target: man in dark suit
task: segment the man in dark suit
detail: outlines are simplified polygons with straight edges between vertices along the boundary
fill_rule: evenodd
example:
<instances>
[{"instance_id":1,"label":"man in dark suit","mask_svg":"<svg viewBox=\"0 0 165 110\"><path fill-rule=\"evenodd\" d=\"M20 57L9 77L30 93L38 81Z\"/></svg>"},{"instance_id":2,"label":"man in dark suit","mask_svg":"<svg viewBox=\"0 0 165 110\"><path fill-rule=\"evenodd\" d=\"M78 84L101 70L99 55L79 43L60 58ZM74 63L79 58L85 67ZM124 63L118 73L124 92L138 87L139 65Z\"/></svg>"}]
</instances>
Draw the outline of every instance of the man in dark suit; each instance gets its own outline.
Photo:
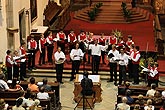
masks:
<instances>
[{"instance_id":1,"label":"man in dark suit","mask_svg":"<svg viewBox=\"0 0 165 110\"><path fill-rule=\"evenodd\" d=\"M88 78L88 72L84 72L83 77L83 79L81 81L81 85L82 89L81 93L86 96L91 96L94 92L92 88L93 88L93 84L92 80Z\"/></svg>"}]
</instances>

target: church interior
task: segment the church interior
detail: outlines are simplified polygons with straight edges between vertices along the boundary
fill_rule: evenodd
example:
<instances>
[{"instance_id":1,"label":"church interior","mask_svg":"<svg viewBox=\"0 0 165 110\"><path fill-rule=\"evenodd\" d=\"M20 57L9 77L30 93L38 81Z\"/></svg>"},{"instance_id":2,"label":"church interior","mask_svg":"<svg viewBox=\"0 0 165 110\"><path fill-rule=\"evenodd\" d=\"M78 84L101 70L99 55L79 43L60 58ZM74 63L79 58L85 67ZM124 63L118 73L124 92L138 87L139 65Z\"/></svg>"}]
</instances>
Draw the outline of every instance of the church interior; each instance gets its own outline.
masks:
<instances>
[{"instance_id":1,"label":"church interior","mask_svg":"<svg viewBox=\"0 0 165 110\"><path fill-rule=\"evenodd\" d=\"M53 90L48 92L50 99L39 99L42 110L84 110L88 109L95 110L165 110L165 67L164 69L165 61L165 0L0 0L0 69L0 73L6 75L6 80L9 87L12 87L12 82L8 81L9 77L6 56L8 55L7 50L12 52L19 51L23 52L20 47L25 43L25 51L28 53L24 56L19 58L20 62L17 76L19 84L25 92L25 96L28 92L28 89L31 78L35 78L35 83L39 86L43 79L47 79L48 83ZM126 80L124 80L124 76L121 76L120 70L119 63L117 63L117 79L114 79L114 84L111 75L111 59L108 55L111 49L109 51L108 49L113 47L110 42L110 37L115 35L118 43L115 44L118 48L122 45L126 51L131 48L125 43L120 43L120 38L124 42L126 42L130 35L134 45L140 47L139 51L140 55L138 66L138 73L139 82L137 83L134 74L131 78L129 75L128 65L126 65ZM105 39L105 44L101 47L105 47L109 48L104 52L104 59L99 56L100 60L98 68L96 67L93 71L93 56L89 54L90 42L88 46L84 42L79 42L78 37L81 32L83 32L90 37L91 35L93 40L91 44L94 45L95 41L99 41L100 37L103 35ZM8 106L8 108L3 110L18 110L13 108L13 106L17 105L17 100L20 96L20 91L1 91L1 77L0 80L0 109L2 109L1 100L2 98ZM79 70L71 81L70 77L74 68L70 52L73 46L78 43L80 48L83 47L83 59L80 58ZM159 92L159 97L146 95L150 89L153 89L153 85L148 86L150 72L149 67L151 63L157 64L158 69L156 74L159 74L157 81L157 86L154 93ZM82 96L81 91L82 91L81 80L84 71L88 71L88 72L92 79L93 83L92 89L95 93L91 96ZM57 73L59 70L55 55L60 45L65 55L62 69L61 83L58 79ZM41 44L39 43L42 36L44 36L46 43L42 46L45 46L44 62L42 65L40 59L42 53L40 48ZM29 51L29 43L33 38L36 42L35 54L31 53ZM49 43L47 39L51 31L53 39L51 43L53 48L52 53L48 49ZM22 59L26 60L25 68L26 74L24 78L21 77ZM66 35L62 42L61 38L57 39L57 34L62 31L63 31ZM29 68L29 60L34 55L34 62L33 68ZM73 31L76 36L76 42L72 41L69 35ZM119 84L115 82L120 81L120 76L123 83ZM12 65L11 72L13 76L14 68ZM126 94L127 89L131 90L130 94ZM94 70L98 70L98 73L92 74ZM132 102L128 102L128 97L132 99ZM144 105L139 102L145 100ZM121 103L128 106L124 106L120 107ZM28 110L36 110L29 107ZM125 96L127 98L125 103L124 100ZM126 86L126 84L130 84L128 88ZM39 91L35 91L36 95ZM142 100L138 97L142 96ZM151 100L151 104L147 103ZM10 59L14 62L13 58ZM149 69L146 71L143 69Z\"/></svg>"}]
</instances>

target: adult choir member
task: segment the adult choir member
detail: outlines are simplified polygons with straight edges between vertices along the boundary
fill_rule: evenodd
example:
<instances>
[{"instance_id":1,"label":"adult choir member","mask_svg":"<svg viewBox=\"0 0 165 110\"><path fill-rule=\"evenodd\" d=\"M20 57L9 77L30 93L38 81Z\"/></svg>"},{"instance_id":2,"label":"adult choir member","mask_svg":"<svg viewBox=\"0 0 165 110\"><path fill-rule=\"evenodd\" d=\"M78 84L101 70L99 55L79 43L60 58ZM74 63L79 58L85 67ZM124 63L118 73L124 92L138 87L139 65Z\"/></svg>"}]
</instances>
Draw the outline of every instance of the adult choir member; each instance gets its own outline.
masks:
<instances>
[{"instance_id":1,"label":"adult choir member","mask_svg":"<svg viewBox=\"0 0 165 110\"><path fill-rule=\"evenodd\" d=\"M110 64L109 62L110 68L110 80L106 81L109 82L113 82L113 75L114 77L114 82L115 80L114 85L117 85L117 62L119 58L119 51L117 50L115 45L112 45L112 49L108 52L108 56L109 60Z\"/></svg>"},{"instance_id":2,"label":"adult choir member","mask_svg":"<svg viewBox=\"0 0 165 110\"><path fill-rule=\"evenodd\" d=\"M72 81L74 79L74 75L77 74L78 74L80 65L82 59L84 54L83 53L81 49L80 50L79 45L80 44L76 43L75 49L72 49L70 55L71 60L72 58L72 69L70 81Z\"/></svg>"},{"instance_id":3,"label":"adult choir member","mask_svg":"<svg viewBox=\"0 0 165 110\"><path fill-rule=\"evenodd\" d=\"M98 44L98 40L97 38L94 42L94 44L90 44L89 47L90 51L91 49L92 61L92 74L98 74L100 61L101 51L102 49L103 51L106 50L107 46L103 46Z\"/></svg>"},{"instance_id":4,"label":"adult choir member","mask_svg":"<svg viewBox=\"0 0 165 110\"><path fill-rule=\"evenodd\" d=\"M26 58L27 52L26 54L25 44L26 46L25 42L21 42L21 47L20 45L19 54L21 58L22 56L20 66L20 80L24 80L24 79L26 76Z\"/></svg>"},{"instance_id":5,"label":"adult choir member","mask_svg":"<svg viewBox=\"0 0 165 110\"><path fill-rule=\"evenodd\" d=\"M57 46L62 48L61 49L65 54L65 44L66 36L64 32L62 31L64 30L60 30L56 35L58 41L57 42Z\"/></svg>"},{"instance_id":6,"label":"adult choir member","mask_svg":"<svg viewBox=\"0 0 165 110\"><path fill-rule=\"evenodd\" d=\"M61 47L58 47L58 48L54 55L56 67L56 76L57 82L61 83L62 84L63 84L62 80L63 68L64 65L63 65L66 58L64 52L61 51Z\"/></svg>"},{"instance_id":7,"label":"adult choir member","mask_svg":"<svg viewBox=\"0 0 165 110\"><path fill-rule=\"evenodd\" d=\"M123 80L125 85L126 81L126 68L128 64L128 56L125 52L123 48L120 49L119 60L119 85L123 84L122 83Z\"/></svg>"},{"instance_id":8,"label":"adult choir member","mask_svg":"<svg viewBox=\"0 0 165 110\"><path fill-rule=\"evenodd\" d=\"M132 64L133 68L134 82L133 84L139 84L139 70L140 56L141 56L139 50L139 46L135 46L134 48L134 52L132 52L131 56L132 62L133 66Z\"/></svg>"},{"instance_id":9,"label":"adult choir member","mask_svg":"<svg viewBox=\"0 0 165 110\"><path fill-rule=\"evenodd\" d=\"M31 35L31 39L28 43L28 52L32 54L29 54L28 63L28 68L29 70L34 69L35 69L35 55L37 47L37 43L34 39L34 37L35 36Z\"/></svg>"},{"instance_id":10,"label":"adult choir member","mask_svg":"<svg viewBox=\"0 0 165 110\"><path fill-rule=\"evenodd\" d=\"M46 39L44 38L44 34L41 34L41 38L39 40L39 48L40 54L39 61L39 65L45 64L45 49L46 45L45 47L46 43Z\"/></svg>"},{"instance_id":11,"label":"adult choir member","mask_svg":"<svg viewBox=\"0 0 165 110\"><path fill-rule=\"evenodd\" d=\"M73 30L72 29L68 35L68 40L70 51L74 48L74 44L77 40L76 34L75 34Z\"/></svg>"},{"instance_id":12,"label":"adult choir member","mask_svg":"<svg viewBox=\"0 0 165 110\"><path fill-rule=\"evenodd\" d=\"M52 32L50 31L49 30L48 35L46 39L47 45L47 54L48 64L53 64L53 62L51 61L53 61L52 58L52 57L54 46Z\"/></svg>"},{"instance_id":13,"label":"adult choir member","mask_svg":"<svg viewBox=\"0 0 165 110\"><path fill-rule=\"evenodd\" d=\"M104 37L104 33L102 33L100 38L98 39L98 43L103 46L105 46L106 43L106 39ZM107 64L105 62L105 51L102 50L101 52L102 62L103 64Z\"/></svg>"},{"instance_id":14,"label":"adult choir member","mask_svg":"<svg viewBox=\"0 0 165 110\"><path fill-rule=\"evenodd\" d=\"M13 63L14 65L13 59L11 55L11 51L9 50L7 50L6 55L7 53L6 57L6 61L7 73L7 80L12 80L12 73Z\"/></svg>"}]
</instances>

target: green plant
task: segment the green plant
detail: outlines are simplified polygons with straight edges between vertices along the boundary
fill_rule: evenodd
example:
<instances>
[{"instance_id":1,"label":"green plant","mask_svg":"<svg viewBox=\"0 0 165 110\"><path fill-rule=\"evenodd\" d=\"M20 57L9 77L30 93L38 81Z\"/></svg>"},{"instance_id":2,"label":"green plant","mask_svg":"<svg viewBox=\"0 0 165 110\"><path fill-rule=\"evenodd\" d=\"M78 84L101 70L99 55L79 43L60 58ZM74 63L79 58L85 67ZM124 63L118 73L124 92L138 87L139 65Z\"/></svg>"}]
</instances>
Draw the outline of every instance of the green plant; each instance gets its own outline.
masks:
<instances>
[{"instance_id":1,"label":"green plant","mask_svg":"<svg viewBox=\"0 0 165 110\"><path fill-rule=\"evenodd\" d=\"M94 10L92 10L88 12L88 16L90 17L90 21L94 21L95 19L95 17L96 15Z\"/></svg>"},{"instance_id":2,"label":"green plant","mask_svg":"<svg viewBox=\"0 0 165 110\"><path fill-rule=\"evenodd\" d=\"M114 29L116 30L112 30L112 34L116 36L118 38L122 36L122 32L120 30Z\"/></svg>"},{"instance_id":3,"label":"green plant","mask_svg":"<svg viewBox=\"0 0 165 110\"><path fill-rule=\"evenodd\" d=\"M123 15L126 20L126 21L130 21L130 19L132 12L131 11L127 9L127 4L124 2L122 2L121 6L123 11Z\"/></svg>"},{"instance_id":4,"label":"green plant","mask_svg":"<svg viewBox=\"0 0 165 110\"><path fill-rule=\"evenodd\" d=\"M95 5L96 8L99 8L104 4L100 2Z\"/></svg>"}]
</instances>

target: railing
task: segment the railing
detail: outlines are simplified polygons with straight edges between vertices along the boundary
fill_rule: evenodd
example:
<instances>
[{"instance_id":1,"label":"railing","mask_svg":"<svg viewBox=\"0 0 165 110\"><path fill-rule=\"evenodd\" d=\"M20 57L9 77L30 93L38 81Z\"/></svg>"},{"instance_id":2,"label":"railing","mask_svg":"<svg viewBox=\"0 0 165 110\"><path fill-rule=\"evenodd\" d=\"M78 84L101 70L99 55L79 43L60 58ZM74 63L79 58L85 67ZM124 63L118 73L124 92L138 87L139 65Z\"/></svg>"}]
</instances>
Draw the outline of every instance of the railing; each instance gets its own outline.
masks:
<instances>
[{"instance_id":1,"label":"railing","mask_svg":"<svg viewBox=\"0 0 165 110\"><path fill-rule=\"evenodd\" d=\"M158 55L164 55L164 48L163 44L164 42L161 31L161 28L158 15L155 15L155 21L154 25L155 23L154 29L155 27L155 38L156 44Z\"/></svg>"},{"instance_id":2,"label":"railing","mask_svg":"<svg viewBox=\"0 0 165 110\"><path fill-rule=\"evenodd\" d=\"M60 13L57 17L54 23L50 26L50 30L55 31L59 31L59 30L64 28L66 24L70 21L70 13L69 8L70 8L68 4Z\"/></svg>"}]
</instances>

